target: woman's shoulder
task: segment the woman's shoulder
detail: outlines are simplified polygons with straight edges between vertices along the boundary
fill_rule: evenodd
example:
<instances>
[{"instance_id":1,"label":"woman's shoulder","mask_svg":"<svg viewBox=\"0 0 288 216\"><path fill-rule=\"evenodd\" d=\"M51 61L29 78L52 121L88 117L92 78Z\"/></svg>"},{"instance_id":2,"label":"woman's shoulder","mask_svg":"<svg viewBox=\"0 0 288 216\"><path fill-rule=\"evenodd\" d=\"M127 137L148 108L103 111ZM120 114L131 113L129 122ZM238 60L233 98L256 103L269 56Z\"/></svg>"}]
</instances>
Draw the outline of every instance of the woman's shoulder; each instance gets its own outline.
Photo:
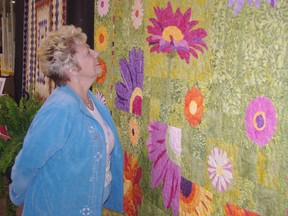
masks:
<instances>
[{"instance_id":1,"label":"woman's shoulder","mask_svg":"<svg viewBox=\"0 0 288 216\"><path fill-rule=\"evenodd\" d=\"M42 107L44 109L52 109L50 108L56 109L60 111L66 112L70 112L75 114L79 109L79 102L77 98L68 90L67 92L67 89L62 87L57 87L46 100Z\"/></svg>"}]
</instances>

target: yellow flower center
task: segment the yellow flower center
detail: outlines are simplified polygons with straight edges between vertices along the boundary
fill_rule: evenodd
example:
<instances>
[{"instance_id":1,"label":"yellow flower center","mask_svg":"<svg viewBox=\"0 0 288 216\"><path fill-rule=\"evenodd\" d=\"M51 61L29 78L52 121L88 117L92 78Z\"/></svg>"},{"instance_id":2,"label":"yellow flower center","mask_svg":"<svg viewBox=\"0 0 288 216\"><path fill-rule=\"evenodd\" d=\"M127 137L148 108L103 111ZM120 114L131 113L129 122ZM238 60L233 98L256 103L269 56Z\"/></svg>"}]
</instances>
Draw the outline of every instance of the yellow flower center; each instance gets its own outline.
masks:
<instances>
[{"instance_id":1,"label":"yellow flower center","mask_svg":"<svg viewBox=\"0 0 288 216\"><path fill-rule=\"evenodd\" d=\"M216 171L218 175L222 175L223 173L223 167L221 165L217 164Z\"/></svg>"},{"instance_id":2,"label":"yellow flower center","mask_svg":"<svg viewBox=\"0 0 288 216\"><path fill-rule=\"evenodd\" d=\"M171 42L171 37L177 42L183 39L184 37L184 36L181 31L180 29L179 29L175 26L169 26L165 28L162 34L163 39L167 41Z\"/></svg>"},{"instance_id":3,"label":"yellow flower center","mask_svg":"<svg viewBox=\"0 0 288 216\"><path fill-rule=\"evenodd\" d=\"M190 113L193 115L195 115L197 111L197 104L193 99L190 103L189 108Z\"/></svg>"},{"instance_id":4,"label":"yellow flower center","mask_svg":"<svg viewBox=\"0 0 288 216\"><path fill-rule=\"evenodd\" d=\"M125 179L124 184L124 194L125 194L129 191L132 186L132 182L128 179Z\"/></svg>"}]
</instances>

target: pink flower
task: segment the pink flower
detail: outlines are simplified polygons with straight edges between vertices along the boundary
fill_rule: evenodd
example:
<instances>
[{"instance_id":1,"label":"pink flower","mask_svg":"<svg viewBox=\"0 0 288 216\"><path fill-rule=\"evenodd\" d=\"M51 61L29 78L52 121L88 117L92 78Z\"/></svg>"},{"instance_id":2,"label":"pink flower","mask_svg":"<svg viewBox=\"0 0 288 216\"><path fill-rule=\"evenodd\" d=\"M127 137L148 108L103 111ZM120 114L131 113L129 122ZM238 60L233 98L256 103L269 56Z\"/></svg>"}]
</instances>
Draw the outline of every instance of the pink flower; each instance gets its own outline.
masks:
<instances>
[{"instance_id":1,"label":"pink flower","mask_svg":"<svg viewBox=\"0 0 288 216\"><path fill-rule=\"evenodd\" d=\"M98 0L97 7L99 16L102 17L106 16L108 13L110 5L109 1L111 0Z\"/></svg>"},{"instance_id":2,"label":"pink flower","mask_svg":"<svg viewBox=\"0 0 288 216\"><path fill-rule=\"evenodd\" d=\"M144 14L143 9L143 5L141 0L134 0L134 3L133 3L131 16L132 22L135 29L139 29L139 28L142 24L143 16Z\"/></svg>"},{"instance_id":3,"label":"pink flower","mask_svg":"<svg viewBox=\"0 0 288 216\"><path fill-rule=\"evenodd\" d=\"M167 8L163 9L158 7L154 8L155 13L157 18L151 18L150 21L154 26L147 26L148 33L153 35L146 38L146 39L152 47L149 52L159 52L171 54L172 52L176 51L178 55L188 63L190 59L190 53L196 58L198 58L197 50L203 53L203 47L208 49L206 44L202 39L207 36L206 32L203 28L193 29L198 23L198 21L194 20L190 21L191 11L190 7L183 15L178 7L174 14L172 8L170 1L168 3Z\"/></svg>"},{"instance_id":4,"label":"pink flower","mask_svg":"<svg viewBox=\"0 0 288 216\"><path fill-rule=\"evenodd\" d=\"M97 99L98 99L104 104L106 104L106 99L104 95L102 94L104 93L102 93L98 91L99 92L94 93Z\"/></svg>"},{"instance_id":5,"label":"pink flower","mask_svg":"<svg viewBox=\"0 0 288 216\"><path fill-rule=\"evenodd\" d=\"M275 132L277 123L276 114L276 110L274 106L273 105L271 100L263 96L262 97L258 97L250 102L246 111L245 121L246 133L250 140L256 143L260 146L262 147L268 144Z\"/></svg>"},{"instance_id":6,"label":"pink flower","mask_svg":"<svg viewBox=\"0 0 288 216\"><path fill-rule=\"evenodd\" d=\"M150 160L153 161L153 166L151 171L152 175L152 188L156 188L160 184L162 183L162 194L165 208L169 208L171 206L174 215L178 215L179 207L180 186L181 178L181 168L172 162L168 155L166 148L166 134L168 129L168 125L154 121L150 121L150 123L148 126L148 131L150 135L149 139L147 140L148 154Z\"/></svg>"}]
</instances>

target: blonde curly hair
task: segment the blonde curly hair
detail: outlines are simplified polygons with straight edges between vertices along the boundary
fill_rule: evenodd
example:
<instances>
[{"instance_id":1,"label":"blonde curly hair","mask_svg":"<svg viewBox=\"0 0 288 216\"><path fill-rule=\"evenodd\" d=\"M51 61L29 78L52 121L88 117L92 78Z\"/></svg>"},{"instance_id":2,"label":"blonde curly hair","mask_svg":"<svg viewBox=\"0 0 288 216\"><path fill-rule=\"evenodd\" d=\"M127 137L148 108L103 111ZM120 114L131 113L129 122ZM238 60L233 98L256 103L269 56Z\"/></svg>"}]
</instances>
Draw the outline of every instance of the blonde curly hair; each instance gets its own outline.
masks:
<instances>
[{"instance_id":1,"label":"blonde curly hair","mask_svg":"<svg viewBox=\"0 0 288 216\"><path fill-rule=\"evenodd\" d=\"M60 86L65 85L70 80L65 72L70 69L78 71L80 68L75 58L75 45L79 45L86 44L87 38L86 34L82 32L82 29L74 26L75 25L67 25L63 26L58 30L50 32L46 38L42 40L38 49L37 52L40 62L41 71L45 74L44 75L50 78L54 81L56 86Z\"/></svg>"}]
</instances>

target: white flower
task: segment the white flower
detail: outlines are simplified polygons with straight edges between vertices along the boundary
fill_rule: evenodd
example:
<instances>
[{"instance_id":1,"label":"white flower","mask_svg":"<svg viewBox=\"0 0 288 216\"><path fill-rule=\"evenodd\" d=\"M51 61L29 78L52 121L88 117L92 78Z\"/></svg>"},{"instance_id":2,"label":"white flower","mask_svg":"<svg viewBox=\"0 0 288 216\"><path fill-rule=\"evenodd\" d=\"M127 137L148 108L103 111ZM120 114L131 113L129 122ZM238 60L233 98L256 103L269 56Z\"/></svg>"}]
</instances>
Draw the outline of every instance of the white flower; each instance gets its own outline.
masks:
<instances>
[{"instance_id":1,"label":"white flower","mask_svg":"<svg viewBox=\"0 0 288 216\"><path fill-rule=\"evenodd\" d=\"M232 167L231 162L230 162L226 152L215 147L209 156L208 165L208 173L212 182L213 186L220 191L225 191L228 187L230 183L233 178L232 173Z\"/></svg>"},{"instance_id":2,"label":"white flower","mask_svg":"<svg viewBox=\"0 0 288 216\"><path fill-rule=\"evenodd\" d=\"M80 209L80 213L84 216L90 215L91 211L92 210L88 207L84 207L81 211Z\"/></svg>"},{"instance_id":3,"label":"white flower","mask_svg":"<svg viewBox=\"0 0 288 216\"><path fill-rule=\"evenodd\" d=\"M109 10L110 5L109 2L111 0L98 0L97 9L98 7L98 13L100 17L102 17L106 16Z\"/></svg>"},{"instance_id":4,"label":"white flower","mask_svg":"<svg viewBox=\"0 0 288 216\"><path fill-rule=\"evenodd\" d=\"M102 93L100 92L96 92L95 94L96 98L100 100L103 104L106 104L106 99Z\"/></svg>"},{"instance_id":5,"label":"white flower","mask_svg":"<svg viewBox=\"0 0 288 216\"><path fill-rule=\"evenodd\" d=\"M134 0L134 3L132 7L132 13L131 18L133 23L133 27L134 25L135 29L137 29L141 26L142 22L143 14L143 8L142 1L140 0Z\"/></svg>"}]
</instances>

